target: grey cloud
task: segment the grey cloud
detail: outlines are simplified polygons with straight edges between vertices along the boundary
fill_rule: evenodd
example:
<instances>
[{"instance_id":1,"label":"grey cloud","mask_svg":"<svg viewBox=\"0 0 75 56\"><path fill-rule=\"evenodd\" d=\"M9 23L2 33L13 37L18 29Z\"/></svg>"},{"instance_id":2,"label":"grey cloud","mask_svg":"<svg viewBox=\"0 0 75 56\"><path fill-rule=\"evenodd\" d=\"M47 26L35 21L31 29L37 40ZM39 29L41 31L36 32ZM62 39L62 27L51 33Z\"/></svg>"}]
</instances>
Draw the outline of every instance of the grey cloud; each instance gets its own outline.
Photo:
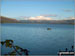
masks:
<instances>
[{"instance_id":1,"label":"grey cloud","mask_svg":"<svg viewBox=\"0 0 75 56\"><path fill-rule=\"evenodd\" d=\"M59 15L53 14L45 14L40 16L51 17L57 17Z\"/></svg>"},{"instance_id":2,"label":"grey cloud","mask_svg":"<svg viewBox=\"0 0 75 56\"><path fill-rule=\"evenodd\" d=\"M63 9L64 12L72 12L72 10L70 9Z\"/></svg>"}]
</instances>

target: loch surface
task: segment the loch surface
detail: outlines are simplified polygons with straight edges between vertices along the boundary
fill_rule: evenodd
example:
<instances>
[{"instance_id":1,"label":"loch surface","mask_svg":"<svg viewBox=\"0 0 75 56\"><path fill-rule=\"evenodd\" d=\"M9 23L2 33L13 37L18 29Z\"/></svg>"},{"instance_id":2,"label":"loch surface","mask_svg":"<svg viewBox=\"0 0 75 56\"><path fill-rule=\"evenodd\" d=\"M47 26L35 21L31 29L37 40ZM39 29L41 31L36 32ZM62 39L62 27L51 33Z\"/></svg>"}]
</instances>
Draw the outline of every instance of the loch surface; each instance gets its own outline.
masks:
<instances>
[{"instance_id":1,"label":"loch surface","mask_svg":"<svg viewBox=\"0 0 75 56\"><path fill-rule=\"evenodd\" d=\"M43 54L48 55L56 55L58 53L59 49L64 50L66 49L64 48L68 48L68 50L70 50L72 45L74 44L74 25L68 24L1 24L1 41L3 41L7 39L10 39L14 41L14 45L17 45L21 47L29 50L30 51L29 54L32 55L45 55ZM5 48L4 46L0 46L3 48L1 50L3 51L0 53L4 54L9 52L13 50L13 48ZM51 30L47 30L47 28L51 28Z\"/></svg>"}]
</instances>

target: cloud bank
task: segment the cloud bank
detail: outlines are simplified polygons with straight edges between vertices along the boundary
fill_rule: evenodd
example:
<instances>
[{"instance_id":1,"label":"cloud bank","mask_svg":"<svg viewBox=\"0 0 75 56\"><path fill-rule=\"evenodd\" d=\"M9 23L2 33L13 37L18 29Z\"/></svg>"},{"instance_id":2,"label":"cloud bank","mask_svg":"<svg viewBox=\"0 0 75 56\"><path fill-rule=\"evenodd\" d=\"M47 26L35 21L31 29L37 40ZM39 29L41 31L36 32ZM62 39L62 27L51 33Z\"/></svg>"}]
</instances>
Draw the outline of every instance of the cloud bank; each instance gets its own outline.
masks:
<instances>
[{"instance_id":1,"label":"cloud bank","mask_svg":"<svg viewBox=\"0 0 75 56\"><path fill-rule=\"evenodd\" d=\"M52 18L43 16L38 16L34 17L30 17L29 20L52 20Z\"/></svg>"},{"instance_id":2,"label":"cloud bank","mask_svg":"<svg viewBox=\"0 0 75 56\"><path fill-rule=\"evenodd\" d=\"M72 20L70 19L75 20L75 17L68 17L63 20Z\"/></svg>"}]
</instances>

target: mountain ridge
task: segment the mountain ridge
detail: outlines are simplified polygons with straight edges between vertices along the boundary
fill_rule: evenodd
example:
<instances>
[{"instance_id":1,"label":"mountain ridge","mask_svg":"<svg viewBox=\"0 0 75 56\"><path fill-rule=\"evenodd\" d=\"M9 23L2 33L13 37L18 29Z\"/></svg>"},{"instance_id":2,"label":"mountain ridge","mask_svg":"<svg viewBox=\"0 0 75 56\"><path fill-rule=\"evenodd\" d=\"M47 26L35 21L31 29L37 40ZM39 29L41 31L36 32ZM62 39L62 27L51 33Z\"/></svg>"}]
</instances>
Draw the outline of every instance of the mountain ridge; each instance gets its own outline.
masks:
<instances>
[{"instance_id":1,"label":"mountain ridge","mask_svg":"<svg viewBox=\"0 0 75 56\"><path fill-rule=\"evenodd\" d=\"M75 24L74 20L75 22L75 19L71 19L61 20L19 20L15 19L2 16L0 16L0 23L19 23L32 24Z\"/></svg>"},{"instance_id":2,"label":"mountain ridge","mask_svg":"<svg viewBox=\"0 0 75 56\"><path fill-rule=\"evenodd\" d=\"M0 16L0 23L18 23L21 22L15 19L2 16Z\"/></svg>"}]
</instances>

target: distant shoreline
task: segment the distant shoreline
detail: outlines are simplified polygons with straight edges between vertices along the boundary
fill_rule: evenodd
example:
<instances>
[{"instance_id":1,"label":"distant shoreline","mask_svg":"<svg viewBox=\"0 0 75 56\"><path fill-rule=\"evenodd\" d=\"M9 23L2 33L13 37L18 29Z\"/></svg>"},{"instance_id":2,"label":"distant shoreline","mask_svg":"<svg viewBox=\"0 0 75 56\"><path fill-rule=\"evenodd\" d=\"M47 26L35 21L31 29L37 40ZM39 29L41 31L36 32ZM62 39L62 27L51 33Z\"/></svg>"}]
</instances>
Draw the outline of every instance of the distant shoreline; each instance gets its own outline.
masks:
<instances>
[{"instance_id":1,"label":"distant shoreline","mask_svg":"<svg viewBox=\"0 0 75 56\"><path fill-rule=\"evenodd\" d=\"M1 24L50 24L48 23L0 23ZM71 25L75 25L75 24L69 23L71 24L65 23L52 23L55 24L66 24Z\"/></svg>"},{"instance_id":2,"label":"distant shoreline","mask_svg":"<svg viewBox=\"0 0 75 56\"><path fill-rule=\"evenodd\" d=\"M10 23L21 24L68 24L75 25L74 21L75 21L75 20L57 20L58 21L54 20L49 20L51 21L43 20L39 21L41 20L36 21L38 20L18 20L10 18L9 18L2 16L1 15L0 22L2 24L7 23L12 24Z\"/></svg>"}]
</instances>

